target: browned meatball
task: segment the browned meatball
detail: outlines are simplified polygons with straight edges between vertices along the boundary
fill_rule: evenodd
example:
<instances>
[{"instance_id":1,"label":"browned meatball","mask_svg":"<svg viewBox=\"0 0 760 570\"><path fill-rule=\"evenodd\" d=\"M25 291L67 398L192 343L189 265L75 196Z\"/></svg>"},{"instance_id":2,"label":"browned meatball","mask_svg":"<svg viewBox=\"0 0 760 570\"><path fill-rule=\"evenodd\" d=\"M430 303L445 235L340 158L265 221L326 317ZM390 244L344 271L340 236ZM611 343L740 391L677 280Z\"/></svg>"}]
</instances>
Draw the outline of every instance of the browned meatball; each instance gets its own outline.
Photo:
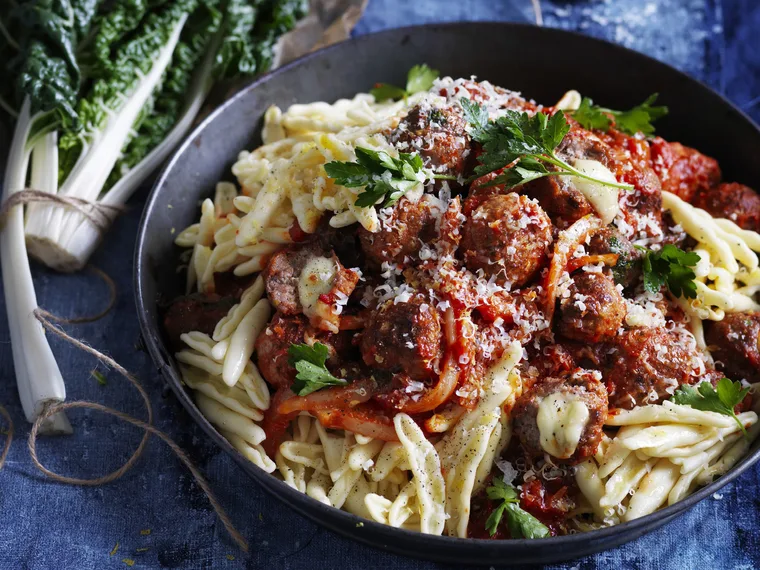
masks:
<instances>
[{"instance_id":1,"label":"browned meatball","mask_svg":"<svg viewBox=\"0 0 760 570\"><path fill-rule=\"evenodd\" d=\"M744 229L759 232L760 228L760 196L750 187L737 183L726 183L710 188L701 188L695 193L692 204L697 207L705 210L716 217L729 219Z\"/></svg>"},{"instance_id":2,"label":"browned meatball","mask_svg":"<svg viewBox=\"0 0 760 570\"><path fill-rule=\"evenodd\" d=\"M717 367L733 380L745 380L749 382L760 382L760 312L726 314L723 320L715 322L710 321L706 331L706 340L711 349Z\"/></svg>"},{"instance_id":3,"label":"browned meatball","mask_svg":"<svg viewBox=\"0 0 760 570\"><path fill-rule=\"evenodd\" d=\"M380 230L373 233L362 227L358 231L361 245L367 259L377 265L387 262L399 265L406 265L415 258L423 243L430 242L435 236L435 226L436 218L433 203L424 197L415 203L403 198L396 204L390 216L382 221Z\"/></svg>"},{"instance_id":4,"label":"browned meatball","mask_svg":"<svg viewBox=\"0 0 760 570\"><path fill-rule=\"evenodd\" d=\"M449 107L435 108L425 105L416 105L389 135L389 141L401 152L411 153L418 152L423 159L425 166L439 173L457 176L463 173L470 145L470 138L466 130L467 123L462 115L462 109L457 105Z\"/></svg>"},{"instance_id":5,"label":"browned meatball","mask_svg":"<svg viewBox=\"0 0 760 570\"><path fill-rule=\"evenodd\" d=\"M442 343L441 320L438 310L419 292L404 302L395 302L398 298L389 300L374 311L362 335L360 344L363 360L369 367L394 372L404 372L414 380L425 380L434 376L442 354Z\"/></svg>"},{"instance_id":6,"label":"browned meatball","mask_svg":"<svg viewBox=\"0 0 760 570\"><path fill-rule=\"evenodd\" d=\"M573 275L568 297L563 297L560 302L558 329L563 336L575 340L596 343L607 337L615 335L622 323L626 313L626 305L612 278L604 273L594 273L579 271Z\"/></svg>"},{"instance_id":7,"label":"browned meatball","mask_svg":"<svg viewBox=\"0 0 760 570\"><path fill-rule=\"evenodd\" d=\"M313 242L305 245L295 245L280 251L273 255L262 274L265 282L268 297L276 309L286 315L292 315L300 313L302 309L298 291L298 282L300 274L306 265L313 257L323 255L323 253Z\"/></svg>"},{"instance_id":8,"label":"browned meatball","mask_svg":"<svg viewBox=\"0 0 760 570\"><path fill-rule=\"evenodd\" d=\"M712 158L702 154L695 150L676 142L669 142L657 137L651 141L651 155L652 167L662 183L662 190L673 193L688 202L700 188L709 188L715 185L720 181L721 173L718 163Z\"/></svg>"},{"instance_id":9,"label":"browned meatball","mask_svg":"<svg viewBox=\"0 0 760 570\"><path fill-rule=\"evenodd\" d=\"M620 283L625 287L629 287L638 281L641 274L641 265L639 261L642 255L640 251L635 248L631 242L610 226L603 228L593 235L587 248L589 255L600 255L612 253L618 255L618 262L612 269L612 274L616 283Z\"/></svg>"},{"instance_id":10,"label":"browned meatball","mask_svg":"<svg viewBox=\"0 0 760 570\"><path fill-rule=\"evenodd\" d=\"M541 379L522 395L517 401L512 411L513 428L527 453L536 456L549 452L542 447L538 419L540 405L544 400L556 394L561 396L554 400L553 412L558 418L557 427L561 429L566 427L562 422L567 420L564 407L573 401L579 401L587 407L588 417L577 445L570 455L555 458L571 464L577 463L596 453L602 434L602 428L607 417L608 409L607 392L598 377L598 373L577 368L572 374L565 377L549 377ZM557 442L557 447L562 447L561 442L562 434L555 432L551 435L543 434Z\"/></svg>"},{"instance_id":11,"label":"browned meatball","mask_svg":"<svg viewBox=\"0 0 760 570\"><path fill-rule=\"evenodd\" d=\"M639 405L656 404L671 397L676 388L684 384L692 384L711 378L699 377L700 357L696 350L686 346L676 333L660 328L642 328L629 329L616 337L610 346L604 372L610 400L610 407L629 409Z\"/></svg>"},{"instance_id":12,"label":"browned meatball","mask_svg":"<svg viewBox=\"0 0 760 570\"><path fill-rule=\"evenodd\" d=\"M186 347L180 338L181 334L196 331L211 335L217 324L228 312L235 302L233 297L220 297L216 295L207 296L200 294L194 294L176 299L168 308L164 316L164 329L170 345L175 351Z\"/></svg>"},{"instance_id":13,"label":"browned meatball","mask_svg":"<svg viewBox=\"0 0 760 570\"><path fill-rule=\"evenodd\" d=\"M311 330L308 325L308 320L302 315L287 316L277 312L267 327L259 335L255 344L255 361L263 377L272 385L277 388L290 388L296 376L296 370L288 364L288 350L292 344L297 344L314 341L322 343L328 347L330 356L327 362L328 368L334 369L342 363L348 361L357 356L356 351L352 346L352 340L353 334L349 331L343 331L337 334Z\"/></svg>"},{"instance_id":14,"label":"browned meatball","mask_svg":"<svg viewBox=\"0 0 760 570\"><path fill-rule=\"evenodd\" d=\"M522 192L537 201L559 228L565 228L582 217L595 211L582 193L574 186L572 178L563 176L549 176L530 182L524 186ZM601 139L591 132L574 127L566 136L557 149L558 155L572 164L575 160L581 159L596 160L608 167L610 161L609 157L610 149Z\"/></svg>"},{"instance_id":15,"label":"browned meatball","mask_svg":"<svg viewBox=\"0 0 760 570\"><path fill-rule=\"evenodd\" d=\"M475 209L464 225L460 248L466 267L474 272L481 270L488 276L494 276L499 284L509 283L514 287L518 287L528 282L537 272L546 258L546 252L552 238L552 225L547 215L536 202L515 193L504 195L498 195L488 198Z\"/></svg>"},{"instance_id":16,"label":"browned meatball","mask_svg":"<svg viewBox=\"0 0 760 570\"><path fill-rule=\"evenodd\" d=\"M334 310L336 300L348 298L353 292L359 278L358 273L344 268L337 257L332 251L326 252L320 248L318 244L312 242L289 247L274 254L262 274L266 285L267 296L277 310L286 315L293 315L301 313L303 309L299 293L299 284L301 273L309 261L316 257L326 257L331 259L335 269L329 293L321 296L312 316L312 325L327 331L337 332L340 312L336 314ZM315 283L321 279L318 275L311 275Z\"/></svg>"}]
</instances>

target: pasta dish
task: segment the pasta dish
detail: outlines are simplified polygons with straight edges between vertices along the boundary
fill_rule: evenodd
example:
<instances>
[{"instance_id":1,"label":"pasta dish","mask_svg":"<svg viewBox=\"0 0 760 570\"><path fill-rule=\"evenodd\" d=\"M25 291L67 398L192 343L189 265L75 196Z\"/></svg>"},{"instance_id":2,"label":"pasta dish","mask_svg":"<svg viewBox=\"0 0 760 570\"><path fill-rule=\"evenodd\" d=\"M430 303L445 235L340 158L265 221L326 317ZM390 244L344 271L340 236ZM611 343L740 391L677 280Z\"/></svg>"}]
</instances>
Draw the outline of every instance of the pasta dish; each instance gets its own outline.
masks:
<instances>
[{"instance_id":1,"label":"pasta dish","mask_svg":"<svg viewBox=\"0 0 760 570\"><path fill-rule=\"evenodd\" d=\"M718 162L693 149L655 136L653 123L668 111L652 97L626 112L604 108L572 90L549 108L484 80L445 77L421 64L411 69L405 89L382 84L351 99L269 108L264 116L261 147L241 152L231 171L237 182L218 182L214 196L201 202L200 220L175 236L187 274L187 294L167 304L163 323L183 377L200 410L231 444L257 466L318 501L386 525L433 534L479 538L537 538L579 532L630 521L677 502L730 469L745 454L760 431L752 393L760 381L760 198L749 186L723 181Z\"/></svg>"}]
</instances>

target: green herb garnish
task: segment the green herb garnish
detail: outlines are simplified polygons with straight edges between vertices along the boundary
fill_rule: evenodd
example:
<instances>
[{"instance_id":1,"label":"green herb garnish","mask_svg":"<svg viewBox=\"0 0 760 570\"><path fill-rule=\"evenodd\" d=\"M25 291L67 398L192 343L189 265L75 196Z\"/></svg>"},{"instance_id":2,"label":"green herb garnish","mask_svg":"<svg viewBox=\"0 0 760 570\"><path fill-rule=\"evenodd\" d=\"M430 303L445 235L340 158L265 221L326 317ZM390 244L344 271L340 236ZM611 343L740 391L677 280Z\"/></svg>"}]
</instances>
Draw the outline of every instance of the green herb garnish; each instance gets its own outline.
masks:
<instances>
[{"instance_id":1,"label":"green herb garnish","mask_svg":"<svg viewBox=\"0 0 760 570\"><path fill-rule=\"evenodd\" d=\"M509 166L504 172L490 181L486 186L504 184L507 189L513 188L533 180L548 176L576 176L601 184L627 190L634 189L631 185L601 180L582 173L556 156L555 151L570 129L563 112L559 111L550 117L540 111L532 117L526 113L509 110L495 121L490 121L487 110L474 102L462 98L461 103L464 111L464 116L471 128L471 137L482 145L483 150L478 159L480 163L475 169L473 179ZM556 168L548 171L547 164Z\"/></svg>"},{"instance_id":2,"label":"green herb garnish","mask_svg":"<svg viewBox=\"0 0 760 570\"><path fill-rule=\"evenodd\" d=\"M645 289L652 293L658 292L662 286L666 284L671 292L678 297L682 295L687 298L697 298L697 288L694 280L696 276L692 268L696 266L700 259L697 253L687 252L671 244L666 244L659 252L648 251L643 259L644 283Z\"/></svg>"},{"instance_id":3,"label":"green herb garnish","mask_svg":"<svg viewBox=\"0 0 760 570\"><path fill-rule=\"evenodd\" d=\"M298 373L292 387L293 392L300 396L304 396L328 386L347 385L346 381L333 376L326 367L325 363L329 355L328 347L321 343L317 342L312 346L305 344L291 344L288 350L288 364L296 369Z\"/></svg>"},{"instance_id":4,"label":"green herb garnish","mask_svg":"<svg viewBox=\"0 0 760 570\"><path fill-rule=\"evenodd\" d=\"M548 528L532 515L519 506L519 494L515 488L505 483L502 479L497 477L493 481L493 485L486 489L487 496L493 501L501 501L487 519L486 524L486 529L492 537L495 534L505 512L507 516L507 524L512 538L527 538L531 539L548 537L550 533Z\"/></svg>"},{"instance_id":5,"label":"green herb garnish","mask_svg":"<svg viewBox=\"0 0 760 570\"><path fill-rule=\"evenodd\" d=\"M431 179L440 179L455 180L456 177L445 175L434 175L430 170L423 168L422 158L416 153L400 153L398 158L391 157L386 151L376 151L358 146L355 150L357 162L346 162L334 161L324 165L325 171L336 183L346 187L364 187L364 191L358 195L354 205L361 207L370 207L381 201L384 207L392 205L406 193L417 185Z\"/></svg>"},{"instance_id":6,"label":"green herb garnish","mask_svg":"<svg viewBox=\"0 0 760 570\"><path fill-rule=\"evenodd\" d=\"M591 99L584 97L578 109L572 113L573 118L586 129L596 129L607 132L613 124L617 130L630 135L640 132L646 135L653 135L655 130L652 122L667 114L669 109L665 106L652 106L658 96L657 92L640 104L627 111L618 111L594 105Z\"/></svg>"},{"instance_id":7,"label":"green herb garnish","mask_svg":"<svg viewBox=\"0 0 760 570\"><path fill-rule=\"evenodd\" d=\"M434 81L440 73L436 70L424 64L414 66L409 70L405 89L391 85L382 83L373 88L370 92L378 102L390 99L398 99L405 98L416 93L426 91L432 87Z\"/></svg>"},{"instance_id":8,"label":"green herb garnish","mask_svg":"<svg viewBox=\"0 0 760 570\"><path fill-rule=\"evenodd\" d=\"M672 396L671 401L676 404L689 406L697 410L714 412L733 417L743 433L747 435L746 429L734 412L734 407L740 403L747 395L749 388L742 388L740 382L734 382L727 378L722 378L717 385L717 390L708 382L702 382L696 389L689 385L682 385Z\"/></svg>"},{"instance_id":9,"label":"green herb garnish","mask_svg":"<svg viewBox=\"0 0 760 570\"><path fill-rule=\"evenodd\" d=\"M96 379L96 380L101 386L105 386L107 385L107 381L104 375L98 371L96 370L92 370L91 372L91 376Z\"/></svg>"}]
</instances>

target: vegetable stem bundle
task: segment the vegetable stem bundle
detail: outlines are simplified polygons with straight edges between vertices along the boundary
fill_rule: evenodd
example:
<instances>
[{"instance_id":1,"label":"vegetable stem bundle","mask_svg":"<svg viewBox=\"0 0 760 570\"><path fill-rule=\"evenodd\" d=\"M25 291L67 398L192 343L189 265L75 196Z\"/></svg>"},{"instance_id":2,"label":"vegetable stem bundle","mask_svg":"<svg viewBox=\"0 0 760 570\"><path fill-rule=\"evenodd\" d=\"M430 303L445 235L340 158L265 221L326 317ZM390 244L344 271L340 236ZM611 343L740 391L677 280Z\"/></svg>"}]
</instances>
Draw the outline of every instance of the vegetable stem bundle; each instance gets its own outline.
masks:
<instances>
[{"instance_id":1,"label":"vegetable stem bundle","mask_svg":"<svg viewBox=\"0 0 760 570\"><path fill-rule=\"evenodd\" d=\"M4 197L28 187L64 198L114 207L122 204L185 136L215 81L246 78L269 68L278 38L293 27L306 11L306 0L28 0L0 5L0 56L6 64L0 71L0 116L5 113L17 122L5 174ZM27 419L34 420L45 402L65 399L65 389L41 327L32 316L36 303L26 251L52 268L64 271L81 270L100 241L102 229L84 212L56 203L37 203L13 208L0 235L4 286L18 382ZM84 207L93 212L97 205Z\"/></svg>"}]
</instances>

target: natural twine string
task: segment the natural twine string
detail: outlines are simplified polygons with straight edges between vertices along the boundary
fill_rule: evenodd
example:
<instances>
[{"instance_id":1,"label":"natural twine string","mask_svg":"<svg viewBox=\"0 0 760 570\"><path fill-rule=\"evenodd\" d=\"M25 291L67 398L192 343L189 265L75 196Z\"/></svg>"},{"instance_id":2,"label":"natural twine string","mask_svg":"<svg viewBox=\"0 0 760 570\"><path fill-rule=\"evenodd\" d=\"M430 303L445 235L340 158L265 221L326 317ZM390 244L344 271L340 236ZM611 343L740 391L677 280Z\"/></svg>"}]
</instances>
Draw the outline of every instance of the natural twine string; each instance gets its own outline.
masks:
<instances>
[{"instance_id":1,"label":"natural twine string","mask_svg":"<svg viewBox=\"0 0 760 570\"><path fill-rule=\"evenodd\" d=\"M65 196L28 188L12 194L5 200L0 208L0 221L13 207L24 204L46 202L72 208L88 219L99 232L105 233L117 215L127 210L123 207L85 200L80 198Z\"/></svg>"},{"instance_id":2,"label":"natural twine string","mask_svg":"<svg viewBox=\"0 0 760 570\"><path fill-rule=\"evenodd\" d=\"M172 451L189 470L198 485L208 498L217 515L232 538L244 552L248 552L248 543L237 530L210 488L208 482L178 445L166 434L152 425L153 413L149 398L137 379L114 360L79 340L70 336L59 327L53 324L52 320L62 321L44 309L36 308L33 314L46 330L93 356L125 377L139 392L147 409L148 421L146 422L114 409L95 402L80 401L53 403L46 407L33 425L29 437L28 445L33 464L50 478L59 482L76 485L97 486L111 482L123 476L134 464L141 455L150 435L155 435L167 444ZM60 475L46 468L37 457L36 442L40 426L43 421L58 412L74 408L84 408L99 411L116 417L145 431L144 435L138 447L124 465L107 475L92 479L81 479Z\"/></svg>"}]
</instances>

